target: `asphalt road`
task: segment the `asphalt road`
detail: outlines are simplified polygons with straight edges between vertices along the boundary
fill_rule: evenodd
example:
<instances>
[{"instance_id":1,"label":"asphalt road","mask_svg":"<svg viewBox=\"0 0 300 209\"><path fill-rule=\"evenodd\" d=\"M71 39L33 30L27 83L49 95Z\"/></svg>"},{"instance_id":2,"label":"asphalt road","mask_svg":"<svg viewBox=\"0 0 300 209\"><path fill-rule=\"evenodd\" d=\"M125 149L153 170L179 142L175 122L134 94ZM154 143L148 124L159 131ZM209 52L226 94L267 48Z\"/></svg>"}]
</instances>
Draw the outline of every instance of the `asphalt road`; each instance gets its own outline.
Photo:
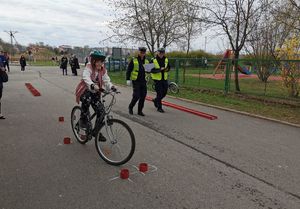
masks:
<instances>
[{"instance_id":1,"label":"asphalt road","mask_svg":"<svg viewBox=\"0 0 300 209\"><path fill-rule=\"evenodd\" d=\"M95 149L94 140L82 145L75 141L70 125L70 112L75 103L74 90L81 77L63 76L56 67L28 67L24 73L20 72L19 67L12 67L9 82L5 84L2 101L2 111L7 119L0 121L0 209L69 209L128 208L217 209L253 209L257 208L276 209L300 209L300 128L207 107L166 97L166 101L218 116L218 120L209 120L165 106L165 114L158 113L151 102L146 102L144 111L146 117L137 116L135 108L133 116L129 115L127 108L131 98L132 90L128 87L119 87L121 92L113 109L113 115L129 124L136 136L136 150L132 159L126 164L120 167L110 166L100 159ZM137 173L130 176L131 181L118 179L110 180L119 174L120 169L127 168L133 173L140 162L145 162L157 169L144 175ZM41 97L34 97L24 85L30 83L41 92ZM63 145L63 138L67 136L71 137L72 141L71 145ZM66 120L62 123L57 120L59 116L64 116Z\"/></svg>"}]
</instances>

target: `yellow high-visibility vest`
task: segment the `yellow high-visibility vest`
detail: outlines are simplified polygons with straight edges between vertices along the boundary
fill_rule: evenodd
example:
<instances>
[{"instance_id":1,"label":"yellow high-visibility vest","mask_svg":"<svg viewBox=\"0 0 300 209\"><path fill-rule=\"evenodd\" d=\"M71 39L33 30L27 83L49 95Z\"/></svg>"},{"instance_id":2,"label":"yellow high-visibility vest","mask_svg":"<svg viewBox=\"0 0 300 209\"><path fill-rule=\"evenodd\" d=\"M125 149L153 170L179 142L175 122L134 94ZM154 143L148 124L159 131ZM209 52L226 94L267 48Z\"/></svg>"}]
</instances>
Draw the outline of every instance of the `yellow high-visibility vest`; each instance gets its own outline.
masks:
<instances>
[{"instance_id":1,"label":"yellow high-visibility vest","mask_svg":"<svg viewBox=\"0 0 300 209\"><path fill-rule=\"evenodd\" d=\"M162 80L162 76L161 72L157 72L159 73L151 73L151 78L154 80ZM160 69L159 63L158 62L156 58L154 60L153 58L153 63L155 67L155 69ZM168 72L165 71L164 74L164 79L167 80L168 78ZM169 66L168 65L168 60L169 59L165 58L165 67Z\"/></svg>"},{"instance_id":2,"label":"yellow high-visibility vest","mask_svg":"<svg viewBox=\"0 0 300 209\"><path fill-rule=\"evenodd\" d=\"M131 74L130 79L132 80L136 80L138 76L139 70L139 63L137 58L133 58L133 62L134 66L132 71ZM146 58L145 60L145 64L148 64L149 62Z\"/></svg>"}]
</instances>

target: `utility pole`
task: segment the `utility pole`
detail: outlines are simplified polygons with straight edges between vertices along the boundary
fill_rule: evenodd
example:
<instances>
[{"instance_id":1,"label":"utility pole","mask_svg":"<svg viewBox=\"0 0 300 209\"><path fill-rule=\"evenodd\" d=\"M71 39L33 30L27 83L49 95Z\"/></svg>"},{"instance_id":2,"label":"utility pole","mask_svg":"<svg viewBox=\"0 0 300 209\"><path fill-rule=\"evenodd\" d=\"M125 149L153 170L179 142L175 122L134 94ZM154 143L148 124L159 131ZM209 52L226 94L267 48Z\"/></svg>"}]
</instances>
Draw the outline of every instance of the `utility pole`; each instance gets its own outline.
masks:
<instances>
[{"instance_id":1,"label":"utility pole","mask_svg":"<svg viewBox=\"0 0 300 209\"><path fill-rule=\"evenodd\" d=\"M3 31L9 34L10 36L11 43L11 47L10 56L14 55L13 54L13 37L15 40L14 35L16 33L18 33L18 31L13 31L9 30L11 31ZM12 64L12 59L10 59L11 61Z\"/></svg>"}]
</instances>

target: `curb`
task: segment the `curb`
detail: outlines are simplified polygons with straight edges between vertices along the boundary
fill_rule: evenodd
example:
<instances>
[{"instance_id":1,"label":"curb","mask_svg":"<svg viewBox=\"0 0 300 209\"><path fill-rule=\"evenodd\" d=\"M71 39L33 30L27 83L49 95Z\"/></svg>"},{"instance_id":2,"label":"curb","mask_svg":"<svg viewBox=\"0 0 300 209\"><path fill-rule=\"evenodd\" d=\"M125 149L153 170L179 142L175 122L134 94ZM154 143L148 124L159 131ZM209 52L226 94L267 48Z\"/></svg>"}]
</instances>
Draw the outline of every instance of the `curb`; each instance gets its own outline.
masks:
<instances>
[{"instance_id":1,"label":"curb","mask_svg":"<svg viewBox=\"0 0 300 209\"><path fill-rule=\"evenodd\" d=\"M239 114L253 117L266 120L275 122L291 126L295 127L300 128L300 124L296 124L280 120L267 117L254 114L245 112L232 109L218 106L212 105L205 103L200 102L191 100L178 97L176 97L168 95L167 97L174 98L172 99L177 99L183 101L192 103L201 105L218 109L230 112L238 113Z\"/></svg>"},{"instance_id":2,"label":"curb","mask_svg":"<svg viewBox=\"0 0 300 209\"><path fill-rule=\"evenodd\" d=\"M168 95L165 97L167 97L171 98L176 99L187 102L197 104L204 106L218 109L230 112L238 113L239 114L249 116L256 118L263 119L269 121L280 123L286 125L292 126L295 127L300 128L300 124L296 124L280 120L267 117L258 115L245 112L232 109L209 104L196 101L191 100L178 97ZM118 84L119 86L128 87L128 86L122 84ZM151 92L155 93L156 92L150 91Z\"/></svg>"}]
</instances>

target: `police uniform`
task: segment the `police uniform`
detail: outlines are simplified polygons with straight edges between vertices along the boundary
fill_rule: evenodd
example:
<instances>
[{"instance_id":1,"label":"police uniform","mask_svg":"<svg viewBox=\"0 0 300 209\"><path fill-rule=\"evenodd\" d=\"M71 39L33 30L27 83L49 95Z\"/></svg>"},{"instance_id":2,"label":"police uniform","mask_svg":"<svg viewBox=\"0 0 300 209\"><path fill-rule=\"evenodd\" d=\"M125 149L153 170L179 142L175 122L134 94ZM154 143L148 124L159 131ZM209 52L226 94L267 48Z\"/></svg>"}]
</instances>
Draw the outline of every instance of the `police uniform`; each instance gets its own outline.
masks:
<instances>
[{"instance_id":1,"label":"police uniform","mask_svg":"<svg viewBox=\"0 0 300 209\"><path fill-rule=\"evenodd\" d=\"M162 99L166 96L168 89L168 72L170 69L169 61L168 60L164 55L160 58L158 54L152 61L151 59L151 63L153 63L155 69L151 71L151 77L153 81L154 79L155 85L155 90L157 94L155 99L151 100L153 101L155 106L159 112L163 113L164 111L162 108ZM165 48L161 48L157 50L160 53L165 53ZM161 68L165 68L162 71Z\"/></svg>"},{"instance_id":2,"label":"police uniform","mask_svg":"<svg viewBox=\"0 0 300 209\"><path fill-rule=\"evenodd\" d=\"M149 62L144 56L143 58L139 55L136 57L132 58L132 59L129 64L127 69L126 78L127 81L131 80L133 89L132 99L129 105L129 114L133 114L133 108L137 102L138 100L138 115L145 116L142 110L143 110L145 100L147 93L147 83L145 77L145 70L143 65L149 63ZM143 47L139 47L139 51L145 53L147 48Z\"/></svg>"}]
</instances>

